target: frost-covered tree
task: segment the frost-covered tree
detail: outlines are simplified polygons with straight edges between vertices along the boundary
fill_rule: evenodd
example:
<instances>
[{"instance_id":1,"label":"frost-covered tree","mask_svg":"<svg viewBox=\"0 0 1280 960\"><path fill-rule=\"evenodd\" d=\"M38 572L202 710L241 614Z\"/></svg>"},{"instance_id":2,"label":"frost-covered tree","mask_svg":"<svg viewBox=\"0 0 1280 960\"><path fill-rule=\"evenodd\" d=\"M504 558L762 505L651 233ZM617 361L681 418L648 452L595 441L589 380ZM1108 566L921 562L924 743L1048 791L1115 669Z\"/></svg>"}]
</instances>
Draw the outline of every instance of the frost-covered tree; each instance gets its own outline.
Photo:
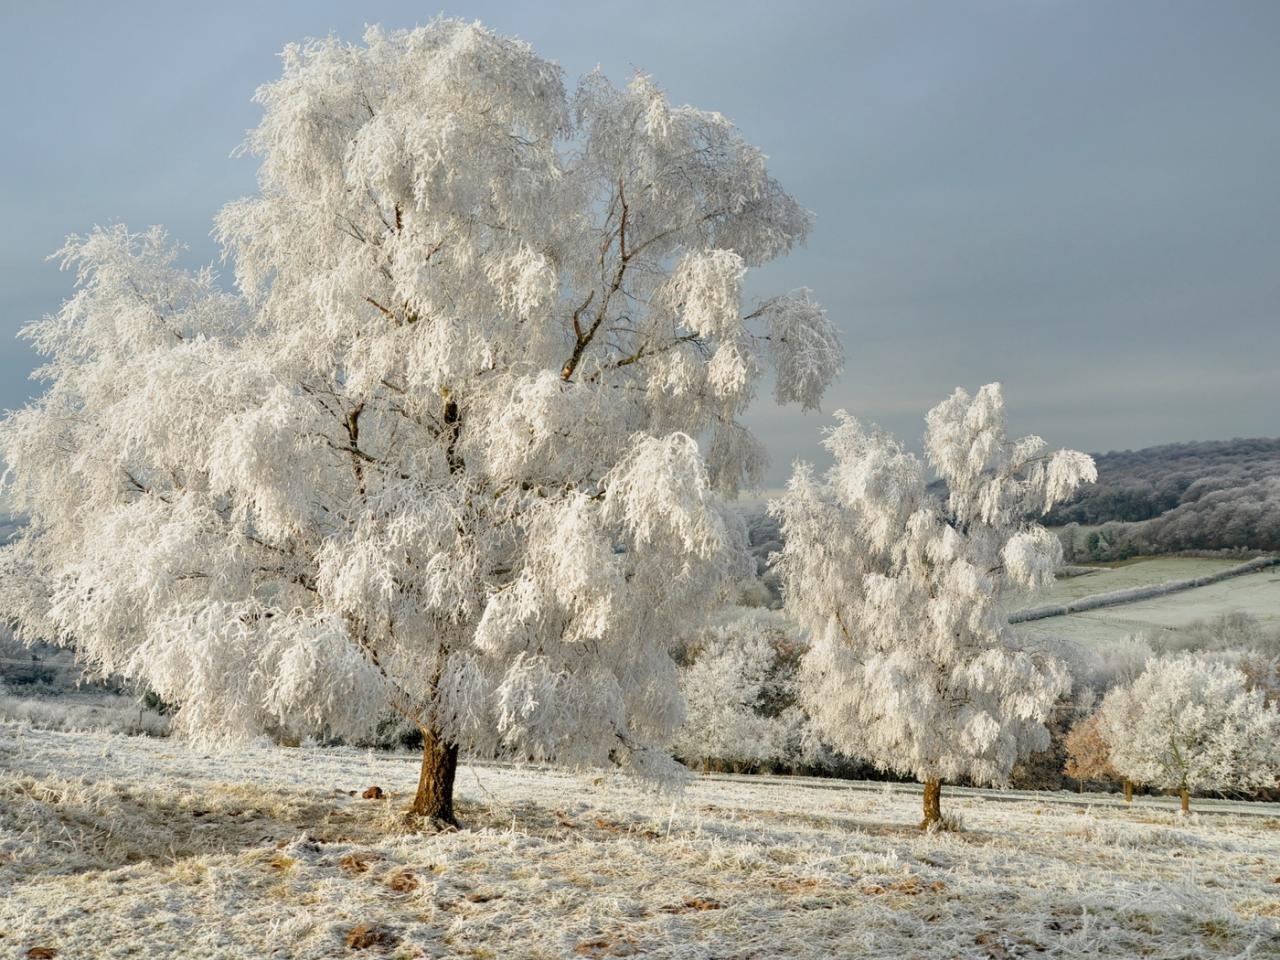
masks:
<instances>
[{"instance_id":1,"label":"frost-covered tree","mask_svg":"<svg viewBox=\"0 0 1280 960\"><path fill-rule=\"evenodd\" d=\"M477 25L445 20L409 32L369 31L360 45L327 39L285 49L283 77L257 91L265 114L245 146L261 158L259 194L224 208L216 230L235 269L237 294L220 293L210 272L182 273L160 232L133 237L121 227L70 240L62 256L79 270L79 293L27 333L48 359L46 396L5 421L1 438L15 504L32 522L9 556L11 604L27 631L73 643L97 667L139 677L180 709L179 726L202 740L233 740L272 724L343 732L367 729L390 705L422 728L425 752L414 811L448 822L458 748L619 767L657 778L678 773L666 749L684 714L667 641L748 566L741 526L718 497L759 474L762 450L739 419L769 363L778 401L813 408L841 362L834 328L806 291L742 307L745 271L785 253L804 237L811 219L767 172L764 159L721 115L674 104L645 75L618 89L595 72L568 93L559 67Z\"/></svg>"},{"instance_id":2,"label":"frost-covered tree","mask_svg":"<svg viewBox=\"0 0 1280 960\"><path fill-rule=\"evenodd\" d=\"M1127 778L1179 792L1183 813L1189 811L1191 790L1250 790L1274 787L1280 779L1280 707L1267 705L1263 690L1249 688L1245 673L1216 657L1185 654L1174 657L1154 659L1131 685L1116 687L1106 696L1101 709L1101 731L1110 749L1112 765Z\"/></svg>"},{"instance_id":3,"label":"frost-covered tree","mask_svg":"<svg viewBox=\"0 0 1280 960\"><path fill-rule=\"evenodd\" d=\"M991 383L972 397L961 390L927 414L924 445L928 460L947 487L941 497L929 492L923 464L891 437L842 413L824 441L835 461L824 480L816 479L810 466L799 464L785 496L771 506L782 522L785 544L778 559L787 611L811 634L811 648L803 663L804 702L819 730L838 750L924 781L924 825L939 822L941 781L1005 782L1017 760L1048 745L1045 721L1069 679L1055 659L1024 648L1007 621L1008 603L1051 581L1062 551L1056 538L1033 520L1095 477L1091 458L1069 450L1049 454L1041 438L1007 439L1000 386Z\"/></svg>"},{"instance_id":4,"label":"frost-covered tree","mask_svg":"<svg viewBox=\"0 0 1280 960\"><path fill-rule=\"evenodd\" d=\"M798 650L792 628L780 615L768 610L740 610L701 631L683 645L680 685L686 704L686 718L675 741L676 753L688 762L722 762L737 766L769 762L784 758L794 723L794 676Z\"/></svg>"}]
</instances>

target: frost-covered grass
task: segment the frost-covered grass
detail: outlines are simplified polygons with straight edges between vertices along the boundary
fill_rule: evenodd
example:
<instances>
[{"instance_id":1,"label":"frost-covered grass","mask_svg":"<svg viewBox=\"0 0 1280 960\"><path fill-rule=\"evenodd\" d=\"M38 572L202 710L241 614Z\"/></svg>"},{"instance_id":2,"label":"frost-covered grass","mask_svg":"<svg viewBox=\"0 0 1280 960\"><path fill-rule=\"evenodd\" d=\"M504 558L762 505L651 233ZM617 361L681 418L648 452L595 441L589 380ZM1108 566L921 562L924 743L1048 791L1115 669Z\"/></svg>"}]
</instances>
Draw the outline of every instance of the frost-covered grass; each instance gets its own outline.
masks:
<instances>
[{"instance_id":1,"label":"frost-covered grass","mask_svg":"<svg viewBox=\"0 0 1280 960\"><path fill-rule=\"evenodd\" d=\"M68 731L93 731L135 735L166 736L169 731L169 719L140 705L138 698L95 691L78 694L61 692L56 696L22 696L22 688L8 689L0 687L0 721L14 721L45 729Z\"/></svg>"},{"instance_id":2,"label":"frost-covered grass","mask_svg":"<svg viewBox=\"0 0 1280 960\"><path fill-rule=\"evenodd\" d=\"M1280 568L1273 568L1161 598L1136 603L1123 608L1116 608L1116 614L1164 627L1177 628L1238 611L1247 612L1263 624L1280 622Z\"/></svg>"},{"instance_id":3,"label":"frost-covered grass","mask_svg":"<svg viewBox=\"0 0 1280 960\"><path fill-rule=\"evenodd\" d=\"M0 947L20 957L35 945L56 948L62 957L317 957L377 955L400 957L1022 957L1027 956L1268 957L1280 947L1280 819L1244 815L1249 807L1215 804L1220 813L1181 820L1160 807L1080 807L1047 798L1009 801L958 793L943 798L966 825L962 833L923 835L915 829L919 798L898 788L871 790L776 780L695 780L679 801L654 796L620 780L480 765L459 772L463 831L430 837L403 833L398 818L416 777L413 757L348 751L258 747L233 755L200 756L171 741L46 731L0 724ZM350 792L381 785L390 799L366 802Z\"/></svg>"}]
</instances>

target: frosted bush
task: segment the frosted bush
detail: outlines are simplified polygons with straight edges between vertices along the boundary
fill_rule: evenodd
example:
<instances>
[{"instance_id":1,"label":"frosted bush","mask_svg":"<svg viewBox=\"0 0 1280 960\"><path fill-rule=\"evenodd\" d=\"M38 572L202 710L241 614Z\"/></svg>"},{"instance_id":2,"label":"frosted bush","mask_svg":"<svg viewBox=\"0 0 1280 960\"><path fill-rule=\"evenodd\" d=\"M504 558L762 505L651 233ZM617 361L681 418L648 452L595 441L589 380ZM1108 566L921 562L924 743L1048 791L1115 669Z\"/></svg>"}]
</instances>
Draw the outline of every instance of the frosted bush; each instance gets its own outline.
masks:
<instances>
[{"instance_id":1,"label":"frosted bush","mask_svg":"<svg viewBox=\"0 0 1280 960\"><path fill-rule=\"evenodd\" d=\"M1100 729L1110 748L1111 763L1125 778L1180 792L1184 813L1188 810L1191 791L1274 788L1280 781L1280 707L1267 704L1263 690L1249 689L1246 674L1213 656L1186 654L1152 660L1133 684L1114 688L1102 703Z\"/></svg>"}]
</instances>

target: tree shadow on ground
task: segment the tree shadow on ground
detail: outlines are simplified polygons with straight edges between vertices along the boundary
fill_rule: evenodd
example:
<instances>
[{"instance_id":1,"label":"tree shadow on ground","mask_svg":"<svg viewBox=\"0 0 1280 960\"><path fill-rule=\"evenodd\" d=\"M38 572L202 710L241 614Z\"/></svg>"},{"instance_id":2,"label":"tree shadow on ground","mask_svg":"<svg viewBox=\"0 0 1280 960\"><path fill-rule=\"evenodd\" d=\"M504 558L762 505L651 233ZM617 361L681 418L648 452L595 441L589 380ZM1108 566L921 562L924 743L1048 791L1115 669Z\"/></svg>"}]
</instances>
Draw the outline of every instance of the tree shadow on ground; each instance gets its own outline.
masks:
<instances>
[{"instance_id":1,"label":"tree shadow on ground","mask_svg":"<svg viewBox=\"0 0 1280 960\"><path fill-rule=\"evenodd\" d=\"M272 791L255 784L202 784L198 792L164 784L87 783L75 780L14 778L0 781L0 821L23 842L0 852L0 873L16 877L37 874L62 874L111 869L147 861L170 863L192 856L232 853L305 836L317 842L373 843L397 832L401 803L393 793L368 802L343 791Z\"/></svg>"}]
</instances>

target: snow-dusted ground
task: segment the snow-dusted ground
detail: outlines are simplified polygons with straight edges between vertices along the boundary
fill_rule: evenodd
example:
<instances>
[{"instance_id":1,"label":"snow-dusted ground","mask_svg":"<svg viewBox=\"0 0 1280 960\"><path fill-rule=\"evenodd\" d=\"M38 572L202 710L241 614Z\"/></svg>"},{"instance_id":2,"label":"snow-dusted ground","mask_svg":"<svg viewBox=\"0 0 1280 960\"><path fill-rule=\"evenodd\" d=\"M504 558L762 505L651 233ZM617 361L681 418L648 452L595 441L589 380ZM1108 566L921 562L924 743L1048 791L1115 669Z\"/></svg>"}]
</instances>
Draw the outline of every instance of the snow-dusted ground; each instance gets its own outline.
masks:
<instances>
[{"instance_id":1,"label":"snow-dusted ground","mask_svg":"<svg viewBox=\"0 0 1280 960\"><path fill-rule=\"evenodd\" d=\"M463 768L458 782L464 831L434 836L404 834L398 817L417 776L413 757L351 751L260 747L232 755L202 755L168 740L53 732L5 722L0 736L0 954L21 957L34 947L56 948L59 957L684 957L1280 957L1280 816L1243 815L1264 809L1226 803L1185 820L1142 799L1126 810L1103 798L1091 809L1061 795L1022 800L949 790L943 801L965 821L962 833L925 835L916 830L919 797L902 789L740 778L695 780L677 802L614 779L484 765ZM376 783L390 794L387 800L362 800L348 794Z\"/></svg>"}]
</instances>

